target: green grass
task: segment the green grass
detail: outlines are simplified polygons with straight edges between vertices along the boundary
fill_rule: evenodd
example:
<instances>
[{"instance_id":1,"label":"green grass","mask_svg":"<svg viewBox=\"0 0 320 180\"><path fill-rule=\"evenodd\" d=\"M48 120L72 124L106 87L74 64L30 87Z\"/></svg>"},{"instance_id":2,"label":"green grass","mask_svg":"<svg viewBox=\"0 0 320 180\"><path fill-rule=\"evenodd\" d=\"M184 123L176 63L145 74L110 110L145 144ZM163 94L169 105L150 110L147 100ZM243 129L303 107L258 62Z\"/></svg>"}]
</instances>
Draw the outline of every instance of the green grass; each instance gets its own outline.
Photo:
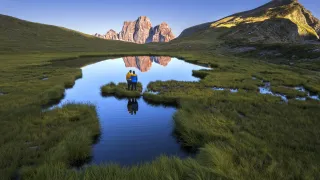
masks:
<instances>
[{"instance_id":1,"label":"green grass","mask_svg":"<svg viewBox=\"0 0 320 180\"><path fill-rule=\"evenodd\" d=\"M117 165L112 164L108 165L103 165L99 166L95 165L89 167L81 171L75 172L77 171L67 170L63 164L46 164L38 168L36 172L25 177L25 179L34 179L38 180L49 179L129 179L139 179L143 180L156 179L162 180L163 179L179 179L192 178L187 176L186 172L191 172L197 169L200 173L200 169L195 161L190 159L184 160L177 158L170 158L163 156L151 163L147 163L139 166L129 167L121 167Z\"/></svg>"},{"instance_id":2,"label":"green grass","mask_svg":"<svg viewBox=\"0 0 320 180\"><path fill-rule=\"evenodd\" d=\"M35 106L19 107L13 114L2 117L1 124L1 146L0 150L1 154L0 162L2 178L9 179L12 174L16 174L17 169L23 167L28 168L35 167L46 161L51 162L55 161L66 164L67 167L90 156L91 147L94 137L98 136L100 132L99 128L99 124L96 113L95 107L91 105L82 104L67 104L60 108L56 108L50 111L43 112L40 106Z\"/></svg>"},{"instance_id":3,"label":"green grass","mask_svg":"<svg viewBox=\"0 0 320 180\"><path fill-rule=\"evenodd\" d=\"M136 45L136 44L119 41L114 41L101 39L90 35L85 34L72 30L60 27L29 22L12 17L0 14L0 33L0 52L3 53L28 52L93 52L99 52L110 51L114 52L118 51L124 51L128 49L138 49L145 46L143 45Z\"/></svg>"},{"instance_id":4,"label":"green grass","mask_svg":"<svg viewBox=\"0 0 320 180\"><path fill-rule=\"evenodd\" d=\"M127 83L120 83L116 84L112 82L107 84L101 87L101 91L102 95L108 96L113 95L120 98L127 98L140 97L142 94L142 85L139 81L137 84L137 90L128 90L127 87Z\"/></svg>"},{"instance_id":5,"label":"green grass","mask_svg":"<svg viewBox=\"0 0 320 180\"><path fill-rule=\"evenodd\" d=\"M148 89L160 93L156 95L145 92L143 98L155 104L160 103L179 106L179 110L174 116L176 132L185 145L200 148L197 158L189 160L167 159L161 162L161 158L151 163L129 168L121 168L117 166L94 166L80 172L73 171L70 166L86 161L90 156L90 144L99 131L97 118L91 106L83 105L71 105L83 107L76 110L68 106L56 110L45 112L47 118L52 118L50 122L59 124L49 125L56 128L38 136L39 124L42 120L41 106L59 100L63 95L63 89L68 87L66 82L70 82L80 77L81 73L79 67L105 59L105 57L88 57L89 53L77 54L67 54L1 55L1 80L0 90L8 93L0 97L1 103L1 127L0 131L2 136L0 150L5 158L2 158L1 174L8 178L20 173L24 179L50 179L50 177L78 179L86 177L92 178L109 176L115 179L124 177L130 179L140 179L154 177L161 179L165 178L164 172L159 173L160 164L177 164L165 172L177 179L198 179L219 178L242 179L283 179L296 178L317 177L319 157L317 142L319 138L318 130L319 124L316 120L319 115L319 105L317 101L289 101L289 105L281 103L281 98L265 95L261 95L255 91L262 84L260 80L270 81L274 87L303 85L318 92L319 74L307 70L270 64L243 58L225 57L219 57L211 54L183 53L177 53L176 56L183 57L190 62L195 62L205 64L215 64L214 70L206 71L199 71L206 73L199 82L157 81L149 84ZM220 92L211 90L212 86L219 86L227 88L239 88L239 92L233 94L227 91ZM83 125L81 121L71 121L66 119L77 119L77 114L92 112ZM27 151L29 140L35 138L35 145L30 146L37 149L38 143L46 148L40 148L34 153L31 149ZM109 54L97 53L95 55L107 56ZM40 79L44 76L49 77L45 81ZM87 57L70 59L81 55ZM259 78L253 81L252 76ZM111 52L110 57L117 54ZM171 51L166 54L174 55ZM146 55L152 52L145 51ZM27 148L25 144L20 142L27 142ZM127 87L122 83L123 88Z\"/></svg>"},{"instance_id":6,"label":"green grass","mask_svg":"<svg viewBox=\"0 0 320 180\"><path fill-rule=\"evenodd\" d=\"M90 37L71 31L56 27L40 25L1 16L9 26L1 26L0 45L1 49L0 60L0 92L7 93L0 96L0 173L2 179L76 179L200 179L319 179L320 166L319 145L320 140L319 127L319 101L310 100L306 101L289 100L288 104L282 102L279 97L258 94L257 89L263 84L260 80L269 81L276 90L293 95L297 92L286 91L279 87L288 86L302 86L313 92L320 94L320 75L312 66L315 62L309 62L302 66L279 65L271 59L263 61L252 58L227 55L219 51L220 41L212 41L219 38L217 32L199 32L196 36L179 39L167 44L136 45L115 41L107 41ZM60 108L44 111L42 107L57 102L63 97L65 88L73 87L75 79L82 77L80 67L109 58L126 55L168 55L182 58L189 62L204 64L209 64L214 70L194 71L194 75L201 78L200 82L158 81L149 84L148 89L159 93L155 94L144 92L143 98L155 104L169 104L179 107L174 116L175 132L184 145L200 149L196 157L185 159L161 157L149 163L128 167L113 165L91 166L79 171L72 168L86 161L91 157L91 147L100 132L98 119L95 107L89 104L68 104ZM227 91L213 91L211 87L238 88L239 92L234 94ZM126 93L124 84L119 84L121 93ZM26 32L26 36L19 35L19 30ZM258 77L253 81L252 76ZM41 80L46 76L48 80ZM9 37L14 37L11 41Z\"/></svg>"},{"instance_id":7,"label":"green grass","mask_svg":"<svg viewBox=\"0 0 320 180\"><path fill-rule=\"evenodd\" d=\"M192 73L193 76L203 79L204 78L208 75L210 74L208 72L211 70L193 70Z\"/></svg>"},{"instance_id":8,"label":"green grass","mask_svg":"<svg viewBox=\"0 0 320 180\"><path fill-rule=\"evenodd\" d=\"M271 87L271 91L275 93L282 94L286 95L288 99L292 98L299 97L306 97L307 95L307 93L306 92L302 92L289 87L279 86L277 87Z\"/></svg>"},{"instance_id":9,"label":"green grass","mask_svg":"<svg viewBox=\"0 0 320 180\"><path fill-rule=\"evenodd\" d=\"M288 104L281 103L280 99L246 92L240 92L237 94L232 94L228 92L211 92L211 94L200 96L201 92L206 94L209 92L202 89L187 88L183 91L177 91L173 88L162 92L161 97L173 97L183 99L191 98L188 100L180 102L180 108L174 117L175 121L176 130L186 146L191 146L202 147L202 151L198 154L198 162L219 173L219 177L227 177L233 179L288 179L298 177L305 179L319 177L318 171L320 167L316 164L319 162L319 148L316 142L319 140L320 134L314 126L320 126L315 117L320 115L317 110L319 106L318 102L301 102L293 101Z\"/></svg>"}]
</instances>

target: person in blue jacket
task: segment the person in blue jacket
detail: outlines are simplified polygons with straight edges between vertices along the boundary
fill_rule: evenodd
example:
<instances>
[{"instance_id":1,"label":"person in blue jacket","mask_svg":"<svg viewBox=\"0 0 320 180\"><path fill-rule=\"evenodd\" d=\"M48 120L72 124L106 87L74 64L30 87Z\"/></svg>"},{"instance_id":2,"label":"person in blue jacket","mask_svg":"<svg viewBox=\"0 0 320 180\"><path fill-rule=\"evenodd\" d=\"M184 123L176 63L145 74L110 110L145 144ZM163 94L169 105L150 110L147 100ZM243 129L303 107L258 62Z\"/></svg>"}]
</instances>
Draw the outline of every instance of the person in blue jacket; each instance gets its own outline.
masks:
<instances>
[{"instance_id":1,"label":"person in blue jacket","mask_svg":"<svg viewBox=\"0 0 320 180\"><path fill-rule=\"evenodd\" d=\"M134 70L133 73L131 76L131 90L134 90L132 89L137 90L137 86L136 88L138 80L138 78L137 73L136 75Z\"/></svg>"}]
</instances>

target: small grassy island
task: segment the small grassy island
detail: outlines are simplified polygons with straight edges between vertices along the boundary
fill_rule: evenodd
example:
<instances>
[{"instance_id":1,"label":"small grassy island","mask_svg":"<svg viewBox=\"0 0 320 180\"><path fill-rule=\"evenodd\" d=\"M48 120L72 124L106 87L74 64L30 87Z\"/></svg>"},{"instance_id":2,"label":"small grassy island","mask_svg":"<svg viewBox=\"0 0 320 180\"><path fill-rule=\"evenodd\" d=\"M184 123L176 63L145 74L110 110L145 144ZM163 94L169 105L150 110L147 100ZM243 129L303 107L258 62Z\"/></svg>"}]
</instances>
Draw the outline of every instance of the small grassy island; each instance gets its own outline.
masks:
<instances>
[{"instance_id":1,"label":"small grassy island","mask_svg":"<svg viewBox=\"0 0 320 180\"><path fill-rule=\"evenodd\" d=\"M127 87L127 83L120 83L116 84L112 82L109 83L101 87L101 92L103 96L113 96L113 95L119 98L136 98L141 96L142 94L142 85L139 81L139 83L137 83L137 90L128 90Z\"/></svg>"}]
</instances>

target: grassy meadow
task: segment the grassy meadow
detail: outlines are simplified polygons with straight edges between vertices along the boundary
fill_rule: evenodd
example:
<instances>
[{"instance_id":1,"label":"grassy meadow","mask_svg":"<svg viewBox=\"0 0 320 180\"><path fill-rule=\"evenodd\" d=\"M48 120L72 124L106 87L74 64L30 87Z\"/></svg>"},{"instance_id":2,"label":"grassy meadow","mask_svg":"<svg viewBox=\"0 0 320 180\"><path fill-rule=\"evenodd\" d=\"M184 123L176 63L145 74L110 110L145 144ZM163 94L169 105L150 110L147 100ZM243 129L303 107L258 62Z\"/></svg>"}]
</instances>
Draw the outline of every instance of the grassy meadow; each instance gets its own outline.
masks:
<instances>
[{"instance_id":1,"label":"grassy meadow","mask_svg":"<svg viewBox=\"0 0 320 180\"><path fill-rule=\"evenodd\" d=\"M305 66L280 64L271 59L259 59L252 54L243 56L225 55L218 47L223 43L217 42L212 43L207 39L203 40L207 34L198 34L194 37L188 37L175 40L167 44L136 45L117 41L107 41L82 35L76 32L55 27L51 28L37 24L31 24L6 17L1 17L17 28L10 29L0 25L1 31L9 34L1 34L0 75L0 136L0 179L35 179L39 180L52 179L135 179L139 180L160 179L185 179L196 180L221 179L320 179L320 129L320 102L315 100L299 101L291 98L286 104L279 97L258 94L258 87L263 85L263 81L270 82L274 91L293 97L297 95L305 95L298 91L285 89L283 87L303 86L309 91L320 94L320 72L314 69L313 64L318 64L317 60L305 62ZM181 141L187 146L199 149L196 157L184 159L163 156L152 162L130 167L121 167L115 164L108 164L100 166L91 166L81 169L73 168L89 160L91 155L91 145L98 139L100 131L99 122L94 105L88 104L69 104L51 109L45 109L63 98L65 89L73 86L76 80L82 76L80 67L109 58L125 55L165 55L178 57L190 62L208 65L214 69L189 72L202 79L198 82L158 81L149 83L147 88L159 94L146 93L142 94L146 100L152 103L176 104L178 109L173 118L175 123L175 131ZM16 31L19 27L30 33L52 31L42 35L38 33L38 41L31 41L32 37L19 37ZM213 87L233 88L239 90L236 94L225 91L213 91ZM217 38L209 31L210 38ZM299 59L294 62L299 65Z\"/></svg>"}]
</instances>

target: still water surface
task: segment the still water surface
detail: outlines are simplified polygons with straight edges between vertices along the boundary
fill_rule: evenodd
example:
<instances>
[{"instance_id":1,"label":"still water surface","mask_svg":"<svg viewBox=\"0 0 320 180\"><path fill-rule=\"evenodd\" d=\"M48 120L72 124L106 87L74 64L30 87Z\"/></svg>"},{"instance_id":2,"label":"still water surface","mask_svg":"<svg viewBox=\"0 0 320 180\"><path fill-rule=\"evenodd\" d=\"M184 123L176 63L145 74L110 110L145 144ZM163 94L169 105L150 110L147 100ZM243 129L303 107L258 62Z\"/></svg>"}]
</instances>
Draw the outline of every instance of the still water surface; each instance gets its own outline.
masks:
<instances>
[{"instance_id":1,"label":"still water surface","mask_svg":"<svg viewBox=\"0 0 320 180\"><path fill-rule=\"evenodd\" d=\"M149 104L142 99L130 100L126 99L120 100L113 97L102 97L100 91L100 87L110 82L125 82L125 75L130 70L135 70L138 75L138 78L145 89L149 82L159 80L198 81L199 79L192 76L192 70L207 69L207 68L189 63L175 58L165 57L156 57L142 56L140 57L127 57L108 60L103 61L83 67L82 70L83 77L76 82L73 88L66 90L65 97L58 106L68 102L92 103L96 106L101 128L101 135L97 144L93 145L92 164L98 164L114 162L123 165L131 165L153 160L161 155L186 157L190 155L181 145L173 135L174 125L172 117L176 109L172 107L158 106L154 106Z\"/></svg>"}]
</instances>

